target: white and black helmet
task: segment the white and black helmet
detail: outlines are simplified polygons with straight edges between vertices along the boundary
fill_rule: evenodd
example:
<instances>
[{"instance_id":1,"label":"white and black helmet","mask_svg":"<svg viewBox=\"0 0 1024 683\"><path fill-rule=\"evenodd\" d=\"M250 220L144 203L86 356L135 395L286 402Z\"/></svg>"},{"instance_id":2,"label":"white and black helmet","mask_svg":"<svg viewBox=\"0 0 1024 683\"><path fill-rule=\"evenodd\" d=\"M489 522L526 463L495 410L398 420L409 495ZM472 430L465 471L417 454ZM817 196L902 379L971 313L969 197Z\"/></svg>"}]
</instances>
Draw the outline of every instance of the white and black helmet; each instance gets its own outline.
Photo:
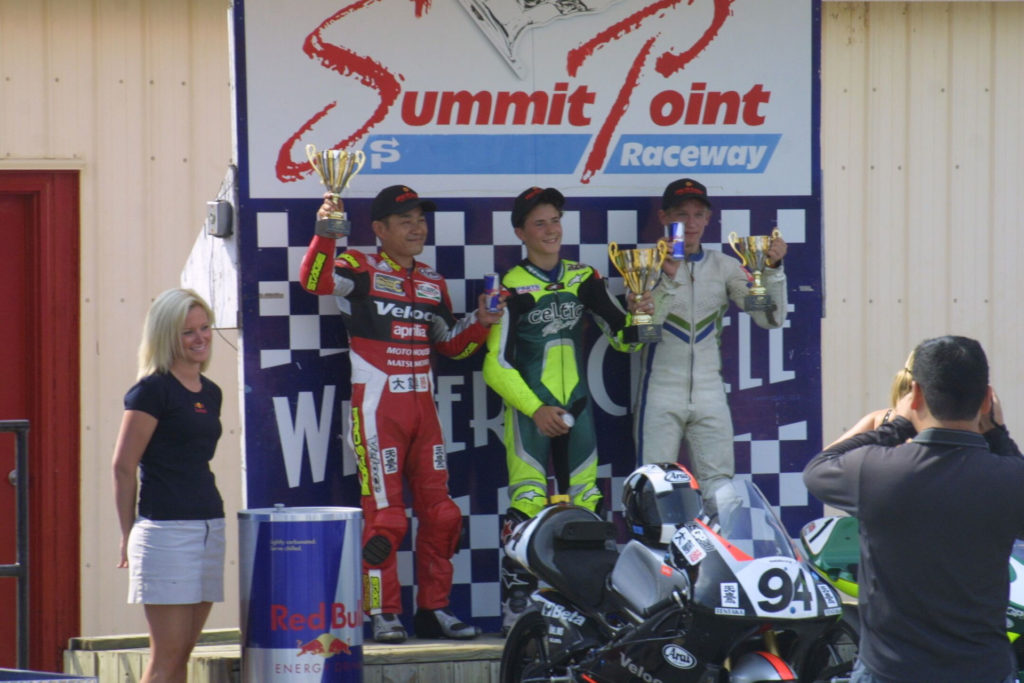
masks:
<instances>
[{"instance_id":1,"label":"white and black helmet","mask_svg":"<svg viewBox=\"0 0 1024 683\"><path fill-rule=\"evenodd\" d=\"M622 500L625 518L632 537L648 546L666 547L679 525L700 516L702 508L701 495L697 481L684 467L674 462L644 464L628 476L623 487Z\"/></svg>"}]
</instances>

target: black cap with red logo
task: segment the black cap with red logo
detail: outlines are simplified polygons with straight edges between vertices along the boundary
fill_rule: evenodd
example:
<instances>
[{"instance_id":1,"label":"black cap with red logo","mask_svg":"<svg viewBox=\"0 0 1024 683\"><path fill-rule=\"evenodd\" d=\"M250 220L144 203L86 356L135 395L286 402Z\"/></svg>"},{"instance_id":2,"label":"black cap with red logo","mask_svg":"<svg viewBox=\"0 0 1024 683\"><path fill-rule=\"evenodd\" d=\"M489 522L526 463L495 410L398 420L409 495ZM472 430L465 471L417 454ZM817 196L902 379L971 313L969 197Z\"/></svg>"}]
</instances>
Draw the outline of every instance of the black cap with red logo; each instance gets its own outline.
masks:
<instances>
[{"instance_id":1,"label":"black cap with red logo","mask_svg":"<svg viewBox=\"0 0 1024 683\"><path fill-rule=\"evenodd\" d=\"M390 215L404 213L420 206L426 212L431 212L437 210L434 201L420 199L419 195L413 190L407 186L401 185L394 185L381 190L373 201L371 208L371 220L381 220Z\"/></svg>"},{"instance_id":2,"label":"black cap with red logo","mask_svg":"<svg viewBox=\"0 0 1024 683\"><path fill-rule=\"evenodd\" d=\"M522 227L528 214L539 204L550 204L560 211L564 205L565 197L561 192L554 188L542 188L534 186L525 190L516 197L511 215L511 221L514 228Z\"/></svg>"},{"instance_id":3,"label":"black cap with red logo","mask_svg":"<svg viewBox=\"0 0 1024 683\"><path fill-rule=\"evenodd\" d=\"M662 200L662 209L665 210L669 209L688 199L695 199L703 203L710 208L712 205L708 198L706 186L697 181L689 178L683 178L672 182L665 189Z\"/></svg>"}]
</instances>

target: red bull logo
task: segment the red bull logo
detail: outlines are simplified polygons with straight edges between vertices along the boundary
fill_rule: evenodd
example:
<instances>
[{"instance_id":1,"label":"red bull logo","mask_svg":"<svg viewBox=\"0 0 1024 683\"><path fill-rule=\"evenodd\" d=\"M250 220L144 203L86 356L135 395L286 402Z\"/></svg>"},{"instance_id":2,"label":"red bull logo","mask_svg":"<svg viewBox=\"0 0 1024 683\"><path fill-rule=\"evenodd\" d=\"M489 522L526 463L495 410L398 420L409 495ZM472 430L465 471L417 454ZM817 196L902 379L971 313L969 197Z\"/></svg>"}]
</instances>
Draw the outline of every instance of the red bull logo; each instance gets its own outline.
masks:
<instances>
[{"instance_id":1,"label":"red bull logo","mask_svg":"<svg viewBox=\"0 0 1024 683\"><path fill-rule=\"evenodd\" d=\"M321 602L317 611L310 614L305 614L297 612L290 612L287 606L279 604L270 604L270 622L272 631L281 630L318 630L326 628L334 629L362 627L362 612L357 604L355 611L347 611L344 603L332 603L329 616L330 620L328 627L327 622L326 604Z\"/></svg>"},{"instance_id":2,"label":"red bull logo","mask_svg":"<svg viewBox=\"0 0 1024 683\"><path fill-rule=\"evenodd\" d=\"M298 655L318 655L324 658L329 658L339 654L351 655L351 650L349 644L345 641L336 637L330 633L321 633L317 638L304 643L297 641Z\"/></svg>"}]
</instances>

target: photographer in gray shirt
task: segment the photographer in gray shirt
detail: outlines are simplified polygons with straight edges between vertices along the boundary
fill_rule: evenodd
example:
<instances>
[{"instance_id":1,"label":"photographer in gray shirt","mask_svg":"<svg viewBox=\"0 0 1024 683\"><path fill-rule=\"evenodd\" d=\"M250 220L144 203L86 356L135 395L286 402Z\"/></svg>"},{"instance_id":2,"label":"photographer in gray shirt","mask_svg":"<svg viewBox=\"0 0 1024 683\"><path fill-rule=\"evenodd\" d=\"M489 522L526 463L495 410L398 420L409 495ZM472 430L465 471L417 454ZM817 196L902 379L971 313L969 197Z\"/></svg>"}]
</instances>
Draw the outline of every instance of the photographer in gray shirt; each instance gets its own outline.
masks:
<instances>
[{"instance_id":1,"label":"photographer in gray shirt","mask_svg":"<svg viewBox=\"0 0 1024 683\"><path fill-rule=\"evenodd\" d=\"M859 658L851 680L855 683L1013 681L1015 664L1005 627L1009 583L1008 562L1014 540L1024 534L1024 460L1001 424L993 423L993 398L986 356L977 340L948 336L924 341L914 351L912 390L897 403L894 420L831 445L809 462L802 476L809 491L821 500L860 519L860 604L862 625Z\"/></svg>"}]
</instances>

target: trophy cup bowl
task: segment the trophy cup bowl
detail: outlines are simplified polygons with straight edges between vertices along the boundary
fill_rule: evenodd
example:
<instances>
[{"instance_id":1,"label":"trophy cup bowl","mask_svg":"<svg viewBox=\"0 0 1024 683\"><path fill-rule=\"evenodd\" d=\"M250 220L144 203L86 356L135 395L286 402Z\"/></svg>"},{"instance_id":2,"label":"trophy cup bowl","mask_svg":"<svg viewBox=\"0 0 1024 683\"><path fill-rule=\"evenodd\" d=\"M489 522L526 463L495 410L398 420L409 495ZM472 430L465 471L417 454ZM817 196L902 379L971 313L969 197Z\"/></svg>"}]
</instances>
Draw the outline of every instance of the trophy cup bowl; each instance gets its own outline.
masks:
<instances>
[{"instance_id":1,"label":"trophy cup bowl","mask_svg":"<svg viewBox=\"0 0 1024 683\"><path fill-rule=\"evenodd\" d=\"M340 199L340 195L355 175L362 169L366 159L364 151L340 150L333 149L318 151L314 145L307 144L306 153L311 166L318 174L322 183L335 200ZM333 211L327 218L318 220L316 224L316 234L333 239L346 236L350 233L350 224L344 211Z\"/></svg>"},{"instance_id":2,"label":"trophy cup bowl","mask_svg":"<svg viewBox=\"0 0 1024 683\"><path fill-rule=\"evenodd\" d=\"M762 276L765 269L770 266L767 251L773 239L781 237L779 229L774 229L770 235L739 237L735 231L729 234L730 245L741 261L743 266L748 269L753 278L753 283L744 301L744 311L774 311L776 306L762 283Z\"/></svg>"},{"instance_id":3,"label":"trophy cup bowl","mask_svg":"<svg viewBox=\"0 0 1024 683\"><path fill-rule=\"evenodd\" d=\"M610 259L623 278L630 296L638 298L645 292L653 289L661 272L661 268L669 248L667 242L661 241L653 248L620 249L615 241L607 245ZM660 328L654 324L652 315L642 313L632 314L631 327L635 329L635 341L643 343L657 342L661 339Z\"/></svg>"}]
</instances>

